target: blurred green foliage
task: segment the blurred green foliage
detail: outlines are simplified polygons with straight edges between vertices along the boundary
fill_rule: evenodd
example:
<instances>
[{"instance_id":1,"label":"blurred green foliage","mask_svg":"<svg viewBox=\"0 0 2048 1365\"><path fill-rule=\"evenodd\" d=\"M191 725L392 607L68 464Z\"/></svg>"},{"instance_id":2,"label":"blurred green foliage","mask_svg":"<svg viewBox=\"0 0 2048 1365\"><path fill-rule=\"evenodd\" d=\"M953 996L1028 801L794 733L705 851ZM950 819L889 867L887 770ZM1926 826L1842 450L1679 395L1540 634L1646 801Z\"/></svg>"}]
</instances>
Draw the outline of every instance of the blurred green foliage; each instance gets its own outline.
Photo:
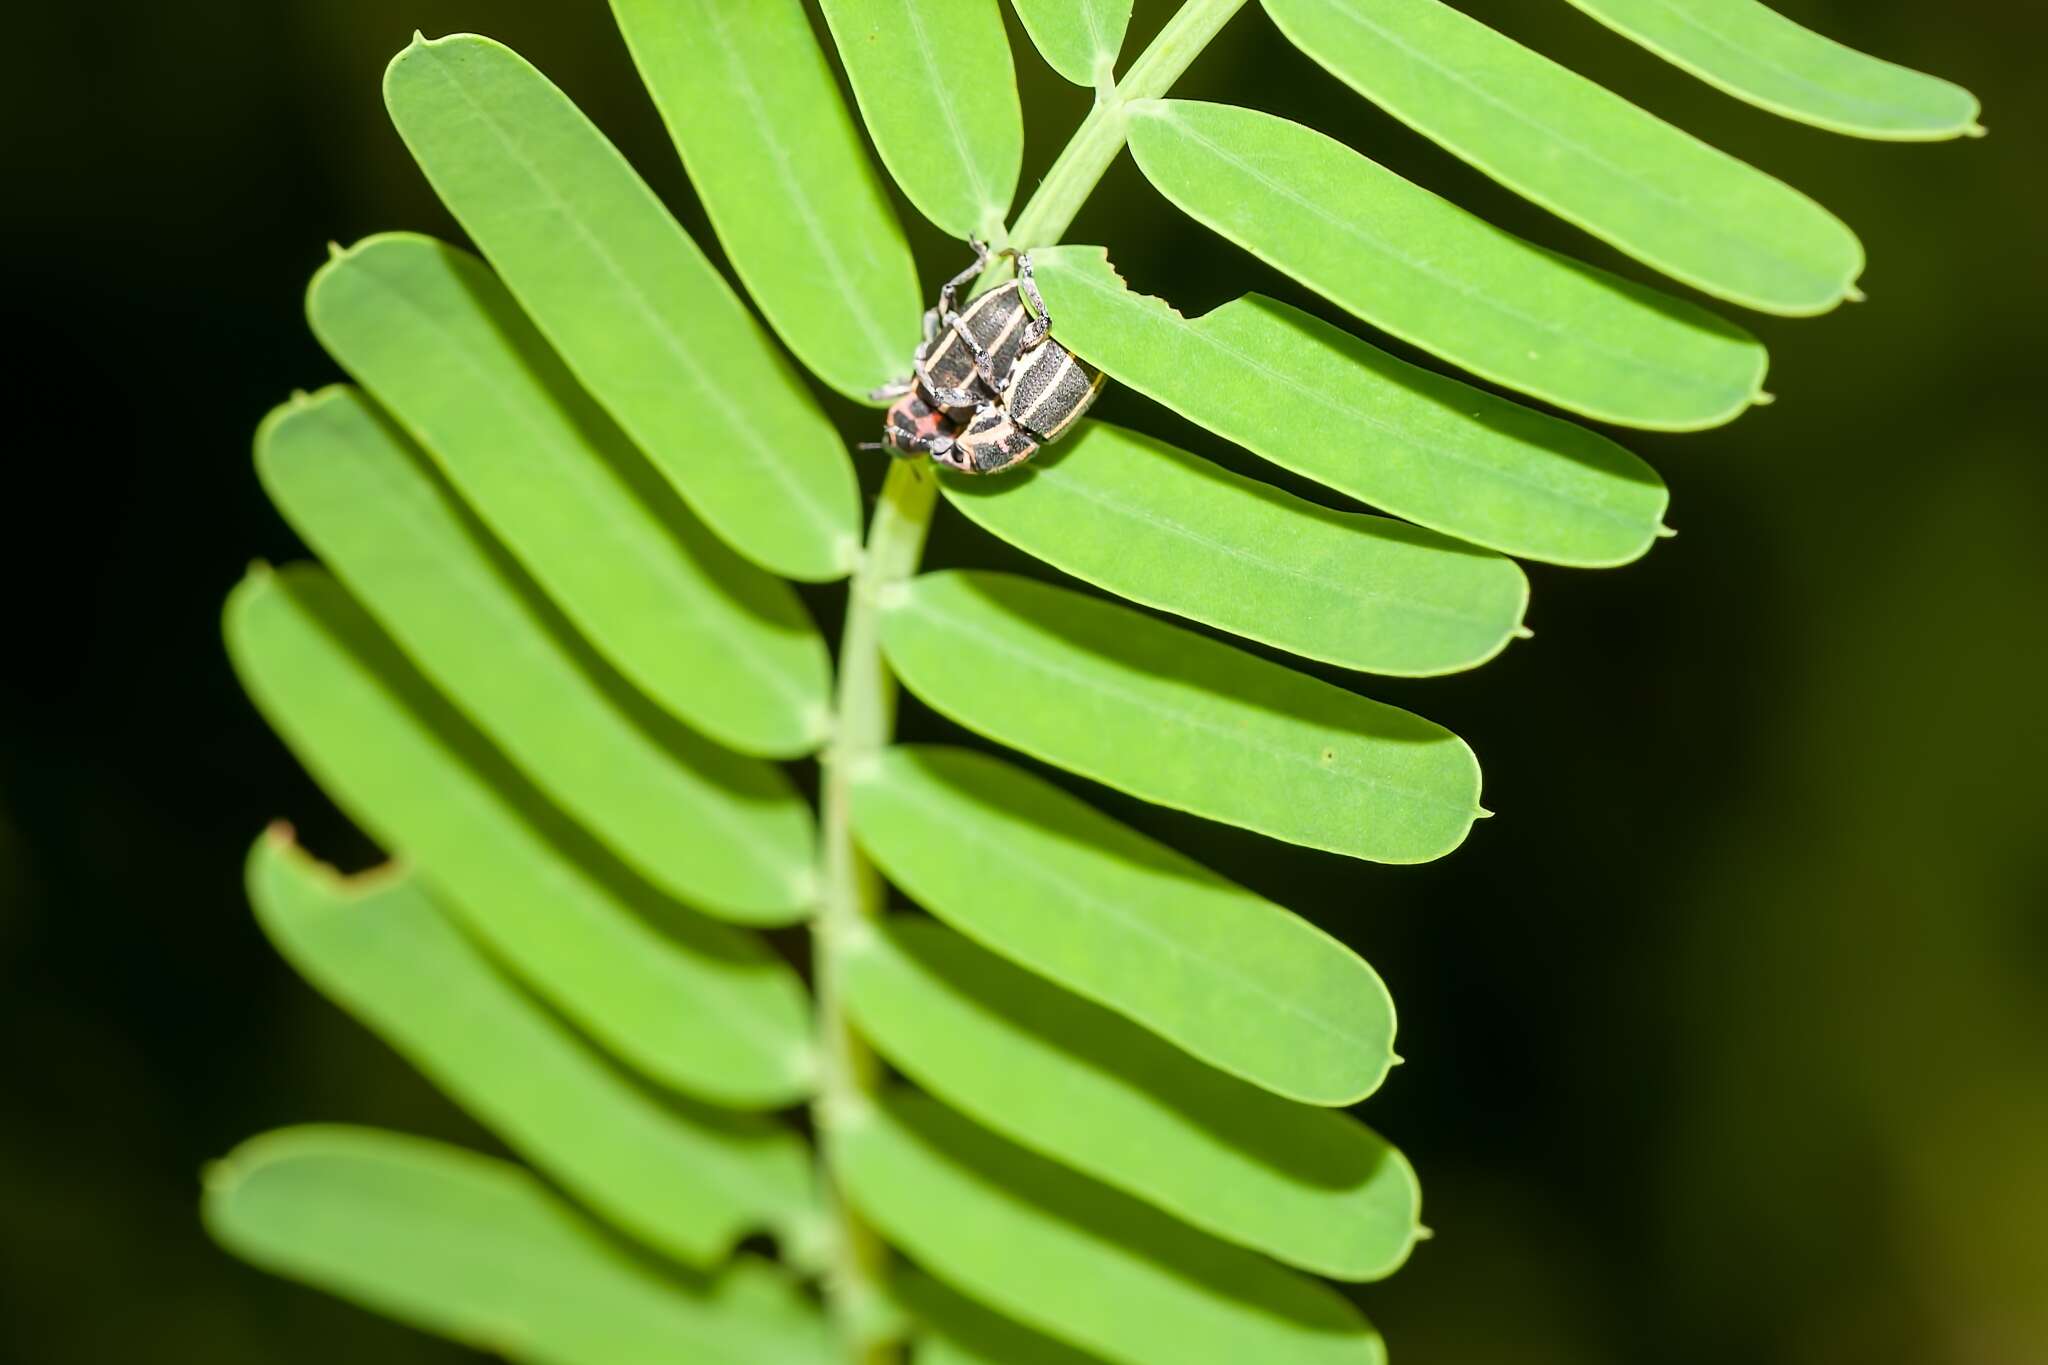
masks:
<instances>
[{"instance_id":1,"label":"blurred green foliage","mask_svg":"<svg viewBox=\"0 0 2048 1365\"><path fill-rule=\"evenodd\" d=\"M1424 869L1361 868L1115 799L1109 809L1310 915L1366 952L1401 1002L1404 1056L1372 1115L1420 1168L1435 1237L1396 1280L1360 1292L1400 1360L1435 1365L1748 1361L2023 1365L2048 1359L2048 842L2042 835L2045 451L2041 142L2048 12L2027 0L1784 0L1785 11L1846 41L1964 82L1983 97L1991 138L1943 148L1854 143L1781 123L1675 73L1563 4L1467 0L1462 7L1813 194L1855 226L1870 250L1869 302L1813 323L1746 317L1773 350L1776 405L1700 437L1626 437L1672 484L1679 536L1630 569L1594 575L1533 566L1535 638L1475 675L1376 688L1464 734L1484 758L1494 819L1454 858ZM248 1270L206 1244L194 1216L198 1166L250 1130L307 1118L370 1121L489 1146L488 1140L268 953L240 896L242 850L268 817L290 816L322 852L370 860L241 700L215 641L215 612L251 547L280 560L295 550L248 468L248 435L279 392L332 379L297 315L301 287L329 240L394 226L452 233L384 118L377 78L412 31L484 30L535 56L666 194L700 241L712 241L603 7L524 0L210 0L178 8L119 1L10 14L15 62L0 101L7 303L30 359L16 374L5 549L12 608L0 785L0 1359L66 1365L153 1361L452 1362L463 1353ZM1293 55L1253 9L1176 91L1308 119L1510 229L1638 278L1643 273L1428 146ZM1125 161L1069 234L1112 244L1120 267L1193 313L1246 287L1244 258L1164 210ZM1022 40L1030 186L1089 98L1029 58ZM945 517L935 559L1014 565L981 531ZM958 253L928 232L914 242L930 276ZM1144 424L1211 454L1218 444L1154 416ZM1101 415L1129 421L1141 400L1113 390ZM1130 51L1168 7L1138 5ZM1276 274L1251 286L1314 308ZM913 713L911 738L949 733Z\"/></svg>"}]
</instances>

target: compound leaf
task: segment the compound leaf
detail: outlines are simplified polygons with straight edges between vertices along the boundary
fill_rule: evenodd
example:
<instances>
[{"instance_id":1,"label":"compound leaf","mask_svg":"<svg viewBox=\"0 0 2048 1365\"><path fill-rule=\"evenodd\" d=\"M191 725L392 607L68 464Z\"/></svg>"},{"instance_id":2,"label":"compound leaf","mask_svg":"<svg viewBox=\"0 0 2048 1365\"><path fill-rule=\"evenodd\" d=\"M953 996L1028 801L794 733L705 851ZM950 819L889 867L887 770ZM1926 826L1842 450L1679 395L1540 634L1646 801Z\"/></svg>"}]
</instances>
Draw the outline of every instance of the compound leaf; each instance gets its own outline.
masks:
<instances>
[{"instance_id":1,"label":"compound leaf","mask_svg":"<svg viewBox=\"0 0 2048 1365\"><path fill-rule=\"evenodd\" d=\"M1633 561L1654 542L1669 498L1651 467L1601 434L1409 364L1279 301L1252 293L1190 320L1159 298L1127 289L1100 247L1072 246L1034 251L1035 273L1057 322L1060 341L1119 381L1271 462L1423 526L1524 558L1584 567L1603 567Z\"/></svg>"},{"instance_id":2,"label":"compound leaf","mask_svg":"<svg viewBox=\"0 0 2048 1365\"><path fill-rule=\"evenodd\" d=\"M996 535L1067 573L1132 600L1312 659L1372 672L1416 676L1470 668L1498 654L1519 626L1528 598L1527 580L1512 561L1405 523L1322 508L1135 432L1092 421L1077 436L1006 481L946 475L941 482L953 506Z\"/></svg>"},{"instance_id":3,"label":"compound leaf","mask_svg":"<svg viewBox=\"0 0 2048 1365\"><path fill-rule=\"evenodd\" d=\"M767 321L807 368L842 395L865 403L871 390L901 377L918 337L923 302L910 249L799 0L611 0L614 14L729 260Z\"/></svg>"},{"instance_id":4,"label":"compound leaf","mask_svg":"<svg viewBox=\"0 0 2048 1365\"><path fill-rule=\"evenodd\" d=\"M1799 25L1756 0L1571 0L1578 8L1660 56L1727 93L1782 116L1839 133L1883 140L1920 141L1982 135L1977 98L1957 84L1859 52Z\"/></svg>"},{"instance_id":5,"label":"compound leaf","mask_svg":"<svg viewBox=\"0 0 2048 1365\"><path fill-rule=\"evenodd\" d=\"M224 630L235 669L260 710L335 801L382 845L416 865L441 900L514 972L619 1058L657 1080L711 1103L767 1108L790 1103L805 1093L814 1071L804 992L793 971L752 934L708 921L665 901L560 818L415 672L331 578L314 568L254 571L228 600Z\"/></svg>"},{"instance_id":6,"label":"compound leaf","mask_svg":"<svg viewBox=\"0 0 2048 1365\"><path fill-rule=\"evenodd\" d=\"M1012 54L997 0L821 0L821 5L865 123L884 164L907 198L929 221L956 238L1000 239L1021 169L1023 125Z\"/></svg>"},{"instance_id":7,"label":"compound leaf","mask_svg":"<svg viewBox=\"0 0 2048 1365\"><path fill-rule=\"evenodd\" d=\"M1131 108L1130 148L1148 180L1184 212L1382 330L1499 384L1595 419L1651 429L1688 430L1724 424L1759 400L1766 355L1755 338L1703 309L1523 241L1423 190L1319 132L1271 115L1231 106L1183 101L1142 101Z\"/></svg>"},{"instance_id":8,"label":"compound leaf","mask_svg":"<svg viewBox=\"0 0 2048 1365\"><path fill-rule=\"evenodd\" d=\"M890 1239L931 1274L1030 1327L1124 1365L1240 1365L1253 1361L1284 1361L1291 1365L1381 1365L1385 1355L1379 1337L1351 1305L1326 1286L1279 1267L1259 1255L1206 1236L1140 1202L1015 1146L925 1098L898 1092L829 1135L849 1199Z\"/></svg>"},{"instance_id":9,"label":"compound leaf","mask_svg":"<svg viewBox=\"0 0 2048 1365\"><path fill-rule=\"evenodd\" d=\"M288 831L273 830L252 849L247 875L251 902L270 941L309 981L381 1036L509 1145L609 1221L643 1241L702 1269L722 1261L739 1237L754 1229L773 1228L788 1241L812 1215L808 1150L794 1132L768 1120L661 1106L513 987L444 917L414 877L391 867L346 880L295 847Z\"/></svg>"},{"instance_id":10,"label":"compound leaf","mask_svg":"<svg viewBox=\"0 0 2048 1365\"><path fill-rule=\"evenodd\" d=\"M368 239L324 266L310 287L308 307L314 330L331 354L366 386L434 459L465 500L606 659L668 710L712 738L745 752L782 758L810 751L828 729L829 662L823 640L792 589L739 557L696 521L567 374L491 272L473 256L427 238L391 233Z\"/></svg>"},{"instance_id":11,"label":"compound leaf","mask_svg":"<svg viewBox=\"0 0 2048 1365\"><path fill-rule=\"evenodd\" d=\"M516 53L484 37L458 35L430 42L419 38L392 62L385 81L386 101L397 128L434 187L574 373L711 528L748 559L784 577L823 581L843 576L857 559L860 503L849 452L803 384L703 254L612 144L554 85Z\"/></svg>"},{"instance_id":12,"label":"compound leaf","mask_svg":"<svg viewBox=\"0 0 2048 1365\"><path fill-rule=\"evenodd\" d=\"M884 605L884 651L905 685L936 711L999 742L1150 801L1304 845L1382 862L1422 862L1441 856L1461 843L1478 813L1478 764L1462 740L1434 724L1114 604L1009 575L952 570L915 579Z\"/></svg>"},{"instance_id":13,"label":"compound leaf","mask_svg":"<svg viewBox=\"0 0 2048 1365\"><path fill-rule=\"evenodd\" d=\"M810 863L815 837L809 809L781 769L725 750L672 723L609 678L430 471L415 448L358 392L337 387L281 406L263 423L256 441L256 464L272 500L407 654L530 778L608 847L661 889L719 916L752 923L786 923L799 916L815 895Z\"/></svg>"},{"instance_id":14,"label":"compound leaf","mask_svg":"<svg viewBox=\"0 0 2048 1365\"><path fill-rule=\"evenodd\" d=\"M1099 86L1112 75L1131 15L1133 0L1011 0L1031 40L1049 66L1070 82L1085 86Z\"/></svg>"},{"instance_id":15,"label":"compound leaf","mask_svg":"<svg viewBox=\"0 0 2048 1365\"><path fill-rule=\"evenodd\" d=\"M933 921L898 916L847 956L847 1004L864 1038L920 1087L1010 1140L1174 1214L1195 1227L1313 1272L1356 1281L1383 1277L1404 1261L1418 1234L1419 1194L1412 1171L1390 1145L1352 1118L1274 1096L1196 1061L1136 1025L1006 962ZM1237 1014L1239 1028L1277 1032L1267 1020L1275 1001ZM1149 970L1170 975L1171 946L1162 944Z\"/></svg>"},{"instance_id":16,"label":"compound leaf","mask_svg":"<svg viewBox=\"0 0 2048 1365\"><path fill-rule=\"evenodd\" d=\"M1515 191L1652 267L1717 297L1771 313L1811 316L1850 298L1864 261L1861 245L1847 226L1808 197L1439 0L1262 0L1270 17L1297 46L1365 97Z\"/></svg>"},{"instance_id":17,"label":"compound leaf","mask_svg":"<svg viewBox=\"0 0 2048 1365\"><path fill-rule=\"evenodd\" d=\"M860 842L893 883L928 910L980 944L1147 1028L1199 1060L1281 1096L1315 1105L1349 1105L1377 1088L1392 1062L1393 1004L1377 973L1351 950L1312 925L1041 779L988 754L944 746L897 746L853 777L853 815Z\"/></svg>"},{"instance_id":18,"label":"compound leaf","mask_svg":"<svg viewBox=\"0 0 2048 1365\"><path fill-rule=\"evenodd\" d=\"M672 1365L679 1361L719 1361L742 1365L825 1365L834 1359L822 1321L780 1269L747 1257L715 1278L656 1275L517 1166L441 1144L372 1129L309 1125L272 1132L246 1142L207 1170L203 1211L208 1230L221 1245L253 1264L469 1346L527 1365Z\"/></svg>"}]
</instances>

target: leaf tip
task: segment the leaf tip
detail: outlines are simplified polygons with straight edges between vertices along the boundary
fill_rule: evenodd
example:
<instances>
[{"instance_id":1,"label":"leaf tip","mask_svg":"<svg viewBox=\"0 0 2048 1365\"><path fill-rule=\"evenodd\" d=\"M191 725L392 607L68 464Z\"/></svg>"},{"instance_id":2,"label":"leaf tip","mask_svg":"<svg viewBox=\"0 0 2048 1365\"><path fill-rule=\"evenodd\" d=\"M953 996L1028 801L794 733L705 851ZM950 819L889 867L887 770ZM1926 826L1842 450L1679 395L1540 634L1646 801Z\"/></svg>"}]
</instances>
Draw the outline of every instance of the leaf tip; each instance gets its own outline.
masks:
<instances>
[{"instance_id":1,"label":"leaf tip","mask_svg":"<svg viewBox=\"0 0 2048 1365\"><path fill-rule=\"evenodd\" d=\"M1518 624L1513 631L1513 638L1520 640L1526 640L1533 639L1535 634L1532 628L1524 624Z\"/></svg>"},{"instance_id":2,"label":"leaf tip","mask_svg":"<svg viewBox=\"0 0 2048 1365\"><path fill-rule=\"evenodd\" d=\"M1660 522L1654 533L1656 539L1672 539L1677 537L1678 532L1675 528Z\"/></svg>"},{"instance_id":3,"label":"leaf tip","mask_svg":"<svg viewBox=\"0 0 2048 1365\"><path fill-rule=\"evenodd\" d=\"M1476 806L1473 817L1475 820L1492 819L1495 813L1489 809L1482 806Z\"/></svg>"},{"instance_id":4,"label":"leaf tip","mask_svg":"<svg viewBox=\"0 0 2048 1365\"><path fill-rule=\"evenodd\" d=\"M1752 401L1754 406L1763 407L1772 405L1776 400L1776 396L1769 391L1759 389Z\"/></svg>"},{"instance_id":5,"label":"leaf tip","mask_svg":"<svg viewBox=\"0 0 2048 1365\"><path fill-rule=\"evenodd\" d=\"M1988 135L1988 128L1980 122L1973 121L1963 129L1963 136L1973 139L1979 139Z\"/></svg>"},{"instance_id":6,"label":"leaf tip","mask_svg":"<svg viewBox=\"0 0 2048 1365\"><path fill-rule=\"evenodd\" d=\"M1852 283L1844 287L1844 301L1854 304L1862 303L1867 300L1867 296L1863 290L1854 283Z\"/></svg>"},{"instance_id":7,"label":"leaf tip","mask_svg":"<svg viewBox=\"0 0 2048 1365\"><path fill-rule=\"evenodd\" d=\"M199 1171L202 1195L211 1201L227 1197L240 1182L242 1174L232 1155L204 1163Z\"/></svg>"},{"instance_id":8,"label":"leaf tip","mask_svg":"<svg viewBox=\"0 0 2048 1365\"><path fill-rule=\"evenodd\" d=\"M1416 1242L1421 1242L1433 1240L1435 1234L1433 1229L1427 1225L1418 1223L1415 1229L1414 1238Z\"/></svg>"}]
</instances>

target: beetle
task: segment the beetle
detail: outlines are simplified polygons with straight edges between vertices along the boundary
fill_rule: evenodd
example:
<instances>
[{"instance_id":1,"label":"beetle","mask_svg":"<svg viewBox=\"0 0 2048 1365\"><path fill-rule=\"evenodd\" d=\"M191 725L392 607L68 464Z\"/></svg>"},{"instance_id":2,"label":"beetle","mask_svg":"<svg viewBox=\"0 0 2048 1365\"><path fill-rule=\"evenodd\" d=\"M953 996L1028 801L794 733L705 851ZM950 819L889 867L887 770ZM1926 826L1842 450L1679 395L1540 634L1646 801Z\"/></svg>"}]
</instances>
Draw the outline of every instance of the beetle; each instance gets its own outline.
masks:
<instances>
[{"instance_id":1,"label":"beetle","mask_svg":"<svg viewBox=\"0 0 2048 1365\"><path fill-rule=\"evenodd\" d=\"M1018 278L979 298L925 363L926 390L943 403L954 396L931 381L940 375L951 378L951 368L941 369L955 348L969 352L977 391L986 394L965 417L964 428L950 447L933 449L934 459L969 474L997 473L1029 459L1040 446L1059 440L1086 411L1102 388L1103 376L1050 337L1051 319L1034 280L1029 253L1018 253Z\"/></svg>"},{"instance_id":2,"label":"beetle","mask_svg":"<svg viewBox=\"0 0 2048 1365\"><path fill-rule=\"evenodd\" d=\"M958 291L985 268L990 255L984 245L971 241L976 261L942 288L937 306L925 314L925 337L915 352L912 379L876 392L878 397L897 396L885 419L884 444L906 455L922 453L965 474L996 473L1026 461L1042 446L1058 440L1087 409L1103 386L1103 376L1051 338L1051 318L1034 280L1029 253L1014 253L1018 277L978 296L962 314L953 310Z\"/></svg>"},{"instance_id":3,"label":"beetle","mask_svg":"<svg viewBox=\"0 0 2048 1365\"><path fill-rule=\"evenodd\" d=\"M984 269L990 256L985 244L969 239L976 260L942 287L937 304L924 313L923 337L913 356L913 372L911 378L872 391L871 398L894 400L885 415L882 442L864 443L863 448L888 448L905 457L930 453L934 444L942 439L948 442L958 434L958 426L931 398L920 382L928 353L953 322L957 292Z\"/></svg>"}]
</instances>

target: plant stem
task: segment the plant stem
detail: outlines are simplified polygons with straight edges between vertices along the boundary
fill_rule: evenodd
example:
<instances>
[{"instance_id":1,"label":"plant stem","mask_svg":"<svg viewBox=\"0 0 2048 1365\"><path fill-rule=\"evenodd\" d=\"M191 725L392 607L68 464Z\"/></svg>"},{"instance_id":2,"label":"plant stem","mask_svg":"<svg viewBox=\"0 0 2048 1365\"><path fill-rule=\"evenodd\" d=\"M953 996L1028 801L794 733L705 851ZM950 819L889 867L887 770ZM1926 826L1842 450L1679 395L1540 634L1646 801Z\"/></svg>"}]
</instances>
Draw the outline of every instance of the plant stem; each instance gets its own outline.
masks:
<instances>
[{"instance_id":1,"label":"plant stem","mask_svg":"<svg viewBox=\"0 0 2048 1365\"><path fill-rule=\"evenodd\" d=\"M1009 233L1011 244L1024 249L1056 244L1125 144L1127 133L1127 106L1134 101L1161 98L1247 0L1186 0L1115 86L1098 94L1097 102L1041 182Z\"/></svg>"},{"instance_id":2,"label":"plant stem","mask_svg":"<svg viewBox=\"0 0 2048 1365\"><path fill-rule=\"evenodd\" d=\"M831 1177L831 1133L870 1104L880 1085L880 1063L846 1018L841 999L845 955L885 910L882 881L853 838L848 787L861 765L876 761L893 734L897 685L880 653L879 612L884 592L916 573L935 508L937 480L926 464L892 460L851 588L841 645L834 736L824 755L821 801L823 897L814 928L814 984L820 1034L821 1073L814 1113L820 1140L821 1176L835 1224L825 1280L826 1297L852 1365L894 1365L902 1356L886 1327L892 1315L886 1287L888 1253L880 1238L845 1200ZM1161 97L1246 0L1187 0L1130 69L1120 85L1104 85L1091 111L1020 214L1008 240L1027 247L1056 244L1123 146L1130 101Z\"/></svg>"},{"instance_id":3,"label":"plant stem","mask_svg":"<svg viewBox=\"0 0 2048 1365\"><path fill-rule=\"evenodd\" d=\"M881 880L853 838L849 800L850 779L861 764L875 762L893 732L897 686L880 653L879 609L882 593L916 571L934 510L937 481L927 465L892 460L870 528L865 554L852 580L840 652L836 728L823 762L821 810L824 895L814 930L814 985L820 1030L821 1076L814 1112L836 1228L826 1276L827 1297L854 1365L891 1365L901 1357L894 1344L876 1330L886 1318L886 1248L829 1180L830 1133L863 1110L879 1086L880 1068L871 1050L852 1028L841 1001L845 952L885 910Z\"/></svg>"}]
</instances>

